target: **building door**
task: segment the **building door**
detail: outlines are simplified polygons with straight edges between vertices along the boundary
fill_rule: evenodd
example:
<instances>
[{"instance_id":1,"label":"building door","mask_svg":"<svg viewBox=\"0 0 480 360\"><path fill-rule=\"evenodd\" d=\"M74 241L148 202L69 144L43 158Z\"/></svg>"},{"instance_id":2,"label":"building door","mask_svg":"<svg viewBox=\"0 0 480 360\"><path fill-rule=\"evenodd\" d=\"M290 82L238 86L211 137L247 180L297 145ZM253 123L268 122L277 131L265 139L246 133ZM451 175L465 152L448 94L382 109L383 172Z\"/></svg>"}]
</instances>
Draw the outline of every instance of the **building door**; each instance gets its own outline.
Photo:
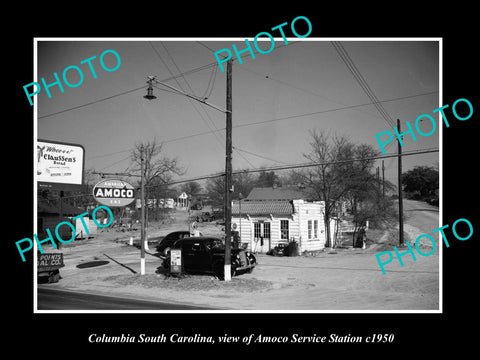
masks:
<instances>
[{"instance_id":1,"label":"building door","mask_svg":"<svg viewBox=\"0 0 480 360\"><path fill-rule=\"evenodd\" d=\"M254 230L254 234L252 248L253 252L265 253L270 250L271 239L270 222L253 222Z\"/></svg>"}]
</instances>

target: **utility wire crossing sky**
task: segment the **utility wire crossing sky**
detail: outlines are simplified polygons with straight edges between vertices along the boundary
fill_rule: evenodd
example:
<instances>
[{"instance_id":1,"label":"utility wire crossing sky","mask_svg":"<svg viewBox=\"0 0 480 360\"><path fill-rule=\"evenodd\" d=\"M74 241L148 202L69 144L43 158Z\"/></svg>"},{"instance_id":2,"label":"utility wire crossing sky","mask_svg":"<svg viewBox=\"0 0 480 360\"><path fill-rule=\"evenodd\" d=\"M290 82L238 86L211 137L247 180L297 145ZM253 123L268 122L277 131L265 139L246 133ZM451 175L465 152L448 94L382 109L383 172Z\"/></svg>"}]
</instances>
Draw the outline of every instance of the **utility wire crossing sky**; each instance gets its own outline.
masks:
<instances>
[{"instance_id":1,"label":"utility wire crossing sky","mask_svg":"<svg viewBox=\"0 0 480 360\"><path fill-rule=\"evenodd\" d=\"M305 154L310 151L310 130L315 129L348 136L352 142L370 144L377 147L375 134L392 128L398 118L404 124L440 106L440 39L374 40L344 41L340 39L330 41L292 38L288 46L276 46L272 53L254 58L242 56L242 64L233 63L233 170L267 167L277 164L305 164ZM145 100L148 76L153 76L157 79L220 108L225 108L225 74L219 71L212 52L236 44L240 50L245 39L147 39L126 41L58 40L54 41L37 39L38 53L37 78L45 77L47 83L54 82L52 74L108 49L114 49L121 58L121 65L116 71L94 79L85 74L82 85L61 93L57 87L50 88L51 99L43 91L36 95L38 138L80 144L86 148L86 168L122 172L131 165L130 151L137 144L155 139L163 144L163 154L177 158L185 171L185 177L196 177L223 171L225 164L225 114L163 87L154 87L156 100ZM404 160L404 172L416 165L439 166L439 152L410 156ZM406 140L404 151L410 151L440 147L438 134L415 142ZM396 175L395 161L386 161L386 178L394 179ZM73 71L69 76L71 83L78 82Z\"/></svg>"}]
</instances>

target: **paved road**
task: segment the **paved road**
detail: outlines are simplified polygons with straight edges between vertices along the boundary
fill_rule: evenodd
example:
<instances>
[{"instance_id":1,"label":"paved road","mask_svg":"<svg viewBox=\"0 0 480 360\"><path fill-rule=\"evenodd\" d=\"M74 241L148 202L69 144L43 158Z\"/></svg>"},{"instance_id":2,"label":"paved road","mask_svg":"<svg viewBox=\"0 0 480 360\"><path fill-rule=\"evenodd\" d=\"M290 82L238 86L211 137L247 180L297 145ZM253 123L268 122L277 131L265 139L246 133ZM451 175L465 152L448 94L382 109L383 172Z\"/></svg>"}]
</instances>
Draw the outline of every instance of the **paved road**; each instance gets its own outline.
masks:
<instances>
[{"instance_id":1,"label":"paved road","mask_svg":"<svg viewBox=\"0 0 480 360\"><path fill-rule=\"evenodd\" d=\"M430 205L424 202L411 200L404 200L404 231L408 234L411 243L417 239L421 234L428 234L433 235L432 231L440 227L439 220L439 208ZM420 245L431 247L432 245L431 241L426 238L420 238ZM438 245L438 236L434 236L434 237Z\"/></svg>"},{"instance_id":2,"label":"paved road","mask_svg":"<svg viewBox=\"0 0 480 360\"><path fill-rule=\"evenodd\" d=\"M404 200L404 213L405 221L410 224L420 229L425 233L431 233L435 229L439 227L439 208L430 205L424 202L411 200Z\"/></svg>"},{"instance_id":3,"label":"paved road","mask_svg":"<svg viewBox=\"0 0 480 360\"><path fill-rule=\"evenodd\" d=\"M207 310L212 308L197 306L171 303L122 298L118 297L80 293L69 291L54 289L50 289L40 286L38 288L38 310Z\"/></svg>"}]
</instances>

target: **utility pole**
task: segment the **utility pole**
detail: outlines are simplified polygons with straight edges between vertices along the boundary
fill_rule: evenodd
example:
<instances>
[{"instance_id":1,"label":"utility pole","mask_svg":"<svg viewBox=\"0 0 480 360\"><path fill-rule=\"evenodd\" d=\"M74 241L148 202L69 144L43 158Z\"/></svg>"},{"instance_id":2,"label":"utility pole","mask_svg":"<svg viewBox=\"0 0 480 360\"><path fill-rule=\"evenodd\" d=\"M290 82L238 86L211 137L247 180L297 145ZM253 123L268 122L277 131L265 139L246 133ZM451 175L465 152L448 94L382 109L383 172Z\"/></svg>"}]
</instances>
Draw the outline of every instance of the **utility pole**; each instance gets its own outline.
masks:
<instances>
[{"instance_id":1,"label":"utility pole","mask_svg":"<svg viewBox=\"0 0 480 360\"><path fill-rule=\"evenodd\" d=\"M143 144L140 149L141 169L141 240L140 238L141 244L141 272L140 270L141 275L145 275L145 208L144 179L144 157Z\"/></svg>"},{"instance_id":2,"label":"utility pole","mask_svg":"<svg viewBox=\"0 0 480 360\"><path fill-rule=\"evenodd\" d=\"M232 171L232 62L230 58L227 63L226 86L226 154L225 177L225 253L224 276L225 281L231 281L231 214L232 210L231 205Z\"/></svg>"},{"instance_id":3,"label":"utility pole","mask_svg":"<svg viewBox=\"0 0 480 360\"><path fill-rule=\"evenodd\" d=\"M382 190L383 200L385 200L385 173L384 160L382 160Z\"/></svg>"},{"instance_id":4,"label":"utility pole","mask_svg":"<svg viewBox=\"0 0 480 360\"><path fill-rule=\"evenodd\" d=\"M60 207L59 212L60 222L62 222L64 221L63 216L63 203L64 191L62 190L60 190L59 195L59 203ZM58 242L58 249L62 248L61 247L61 242Z\"/></svg>"},{"instance_id":5,"label":"utility pole","mask_svg":"<svg viewBox=\"0 0 480 360\"><path fill-rule=\"evenodd\" d=\"M402 147L399 138L398 141L398 191L399 213L399 245L402 246L404 245L403 222L403 200L402 177ZM401 120L397 119L397 125L398 133L401 133L400 126L400 121Z\"/></svg>"},{"instance_id":6,"label":"utility pole","mask_svg":"<svg viewBox=\"0 0 480 360\"><path fill-rule=\"evenodd\" d=\"M377 189L376 196L377 206L379 207L381 202L380 201L380 169L378 165L376 168L376 183Z\"/></svg>"}]
</instances>

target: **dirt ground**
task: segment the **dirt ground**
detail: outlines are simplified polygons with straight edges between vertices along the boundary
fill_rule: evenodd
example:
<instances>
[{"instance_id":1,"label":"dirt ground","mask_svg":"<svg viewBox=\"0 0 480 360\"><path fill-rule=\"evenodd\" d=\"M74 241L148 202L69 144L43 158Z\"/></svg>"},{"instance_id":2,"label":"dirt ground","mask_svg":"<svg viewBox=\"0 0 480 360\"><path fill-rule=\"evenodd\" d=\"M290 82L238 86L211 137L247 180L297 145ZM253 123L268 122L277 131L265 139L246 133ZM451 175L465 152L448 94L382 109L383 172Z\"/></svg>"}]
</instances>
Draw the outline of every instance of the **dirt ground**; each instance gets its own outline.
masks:
<instances>
[{"instance_id":1,"label":"dirt ground","mask_svg":"<svg viewBox=\"0 0 480 360\"><path fill-rule=\"evenodd\" d=\"M350 246L298 257L274 257L256 253L258 264L252 273L234 277L231 282L220 281L213 277L204 275L189 275L181 279L169 277L157 272L162 260L155 254L155 243L150 241L146 256L146 275L140 275L139 231L129 233L110 229L99 233L93 238L78 240L59 249L64 255L65 267L60 270L62 278L58 283L38 285L45 287L146 299L152 299L200 305L228 310L271 311L327 311L345 310L350 311L439 310L439 251L428 257L418 257L415 263L409 255L403 257L404 267L400 266L396 259L389 264L383 276L374 254L390 249L394 231L374 230L368 232L367 249L354 249ZM188 229L187 213L175 213L173 221L149 226L149 238L163 236L174 230ZM222 235L222 227L213 223L200 223L199 228L204 235ZM108 260L108 264L94 267L80 268L76 266L95 260ZM134 236L134 246L129 245L130 236Z\"/></svg>"}]
</instances>

